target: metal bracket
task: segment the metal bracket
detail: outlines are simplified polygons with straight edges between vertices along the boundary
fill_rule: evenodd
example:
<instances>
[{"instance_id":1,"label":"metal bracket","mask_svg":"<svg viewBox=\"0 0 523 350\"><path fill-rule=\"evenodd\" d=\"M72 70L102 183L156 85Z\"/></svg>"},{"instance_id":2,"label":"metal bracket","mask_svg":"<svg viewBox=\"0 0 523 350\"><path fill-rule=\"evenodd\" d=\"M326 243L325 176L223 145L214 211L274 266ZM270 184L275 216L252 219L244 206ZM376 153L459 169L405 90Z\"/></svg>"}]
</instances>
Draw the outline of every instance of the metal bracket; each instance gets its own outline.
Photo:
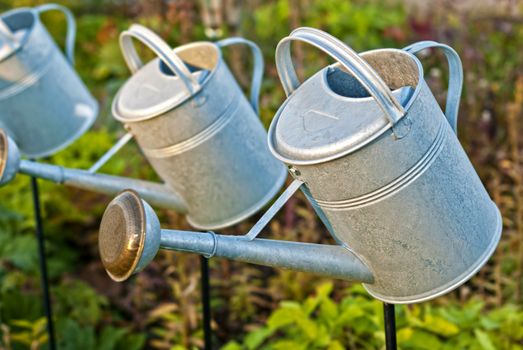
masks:
<instances>
[{"instance_id":1,"label":"metal bracket","mask_svg":"<svg viewBox=\"0 0 523 350\"><path fill-rule=\"evenodd\" d=\"M133 135L129 132L128 132L117 141L114 146L113 146L87 171L90 173L95 173L117 153L124 146L133 138Z\"/></svg>"},{"instance_id":2,"label":"metal bracket","mask_svg":"<svg viewBox=\"0 0 523 350\"><path fill-rule=\"evenodd\" d=\"M208 259L209 259L215 256L217 251L217 238L215 232L211 231L207 231L207 233L211 235L213 240L213 248L211 253L201 255L203 256Z\"/></svg>"},{"instance_id":3,"label":"metal bracket","mask_svg":"<svg viewBox=\"0 0 523 350\"><path fill-rule=\"evenodd\" d=\"M264 214L249 231L248 233L244 235L244 238L250 241L255 239L274 216L292 196L304 183L301 181L295 179L276 200L271 206Z\"/></svg>"}]
</instances>

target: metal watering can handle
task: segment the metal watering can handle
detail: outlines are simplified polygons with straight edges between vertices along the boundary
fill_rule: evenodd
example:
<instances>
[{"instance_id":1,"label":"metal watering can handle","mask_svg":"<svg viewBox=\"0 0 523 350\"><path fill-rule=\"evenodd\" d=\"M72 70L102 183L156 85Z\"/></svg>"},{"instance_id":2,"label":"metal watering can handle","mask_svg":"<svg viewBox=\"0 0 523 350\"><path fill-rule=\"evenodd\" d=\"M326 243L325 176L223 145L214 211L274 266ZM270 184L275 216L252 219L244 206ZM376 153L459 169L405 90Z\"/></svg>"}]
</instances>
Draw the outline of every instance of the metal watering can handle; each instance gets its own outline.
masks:
<instances>
[{"instance_id":1,"label":"metal watering can handle","mask_svg":"<svg viewBox=\"0 0 523 350\"><path fill-rule=\"evenodd\" d=\"M259 101L260 89L262 81L263 76L264 62L262 53L259 47L253 42L249 40L239 37L233 37L225 39L216 42L216 45L221 48L232 45L243 44L247 45L251 50L254 60L253 74L251 83L250 94L250 102L256 114L259 114Z\"/></svg>"},{"instance_id":2,"label":"metal watering can handle","mask_svg":"<svg viewBox=\"0 0 523 350\"><path fill-rule=\"evenodd\" d=\"M442 49L446 56L448 61L449 71L449 79L445 112L446 117L454 132L457 134L457 123L459 107L459 101L461 96L463 83L463 73L462 64L459 56L453 48L444 44L432 41L422 41L408 46L402 49L413 54L428 48L438 48Z\"/></svg>"},{"instance_id":3,"label":"metal watering can handle","mask_svg":"<svg viewBox=\"0 0 523 350\"><path fill-rule=\"evenodd\" d=\"M41 13L53 10L57 10L61 12L65 15L67 23L67 31L65 43L65 48L66 56L70 63L74 66L74 51L76 31L76 23L73 15L69 9L63 6L56 4L46 4L36 7L35 10L39 16Z\"/></svg>"},{"instance_id":4,"label":"metal watering can handle","mask_svg":"<svg viewBox=\"0 0 523 350\"><path fill-rule=\"evenodd\" d=\"M166 65L172 71L180 78L191 95L198 90L200 86L195 78L184 63L176 54L171 47L155 33L144 26L133 24L128 30L121 33L120 38L120 46L125 60L131 72L134 74L143 66L142 62L137 53L131 38L137 39L154 52Z\"/></svg>"},{"instance_id":5,"label":"metal watering can handle","mask_svg":"<svg viewBox=\"0 0 523 350\"><path fill-rule=\"evenodd\" d=\"M299 87L300 83L295 71L290 53L290 41L303 41L323 51L339 62L342 66L350 72L376 100L385 114L391 125L395 125L406 113L398 100L394 97L386 84L376 72L353 50L340 40L322 31L315 29L306 27L302 27L295 30L287 37L281 40L276 49L276 63L279 76L285 91L288 96Z\"/></svg>"}]
</instances>

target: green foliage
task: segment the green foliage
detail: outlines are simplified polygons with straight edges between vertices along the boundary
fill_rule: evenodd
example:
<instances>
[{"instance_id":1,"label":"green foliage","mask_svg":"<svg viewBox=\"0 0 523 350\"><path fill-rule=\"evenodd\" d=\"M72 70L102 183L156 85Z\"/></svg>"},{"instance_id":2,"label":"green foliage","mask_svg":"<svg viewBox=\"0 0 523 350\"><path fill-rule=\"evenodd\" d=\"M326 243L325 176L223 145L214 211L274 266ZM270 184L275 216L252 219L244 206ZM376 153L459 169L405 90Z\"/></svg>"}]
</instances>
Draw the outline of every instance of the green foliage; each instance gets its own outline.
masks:
<instances>
[{"instance_id":1,"label":"green foliage","mask_svg":"<svg viewBox=\"0 0 523 350\"><path fill-rule=\"evenodd\" d=\"M53 296L61 301L56 310L57 314L65 316L74 320L80 324L85 326L89 325L93 326L97 324L102 318L103 307L107 306L108 302L106 298L98 294L95 290L85 283L77 280L72 281L66 281L53 290Z\"/></svg>"},{"instance_id":2,"label":"green foliage","mask_svg":"<svg viewBox=\"0 0 523 350\"><path fill-rule=\"evenodd\" d=\"M519 23L523 7L514 5L506 15L480 14L434 2L424 16L400 0L275 0L243 3L242 20L237 26L225 16L222 31L228 35L242 35L259 43L267 63L261 97L261 118L267 126L284 99L274 64L274 45L294 27L304 25L324 29L361 51L385 46L399 48L416 40L432 39L451 44L461 55L465 70L465 89L460 112L460 138L490 193L503 211L505 233L496 257L471 283L436 303L398 308L398 339L401 349L520 349L523 345L522 309L523 241L523 183L521 179L521 122L523 99L523 82L521 73L523 28ZM57 335L61 349L193 349L202 347L197 258L184 255L163 253L134 280L125 284L111 283L103 271L96 250L97 227L108 197L40 181ZM223 347L228 350L253 349L384 349L382 304L369 298L362 288L338 281L333 285L309 274L275 270L213 259L213 325L218 344L237 338ZM87 169L125 132L111 116L110 106L117 90L130 75L119 50L118 35L133 22L142 23L157 32L173 45L205 39L198 2L187 0L168 1L76 0L59 2L71 8L77 17L76 70L100 102L101 112L95 127L66 149L44 161L65 166ZM46 343L30 187L27 176L19 176L8 186L0 188L0 349L46 349ZM325 230L304 200L298 194L267 230L273 238L323 243L330 242ZM158 180L135 145L130 144L101 170L106 173ZM439 101L445 101L447 70L443 55L433 51L423 57L427 80ZM314 48L293 44L292 52L299 76L305 79L330 61ZM248 87L250 67L233 55L235 48L225 50L225 58L244 88ZM61 14L50 12L42 18L60 46L66 30ZM47 2L43 0L0 0L0 11ZM188 224L174 213L161 212L164 225L184 229ZM138 51L145 61L153 57L150 51L137 44ZM246 232L254 220L231 229L231 233Z\"/></svg>"},{"instance_id":3,"label":"green foliage","mask_svg":"<svg viewBox=\"0 0 523 350\"><path fill-rule=\"evenodd\" d=\"M0 323L6 324L12 321L23 320L27 320L33 322L40 318L42 311L39 294L23 292L18 289L3 290L0 296ZM20 277L26 277L22 275L17 275Z\"/></svg>"},{"instance_id":4,"label":"green foliage","mask_svg":"<svg viewBox=\"0 0 523 350\"><path fill-rule=\"evenodd\" d=\"M279 308L272 312L265 326L258 329L246 335L241 344L233 341L222 348L226 350L241 349L253 350L258 349L283 349L287 348L300 349L343 349L346 344L372 349L379 348L383 341L382 328L383 324L380 318L381 304L368 298L359 286L352 288L350 296L337 303L329 297L333 288L333 283L326 283L318 286L315 296L310 296L302 303L291 301L285 301L281 303Z\"/></svg>"},{"instance_id":5,"label":"green foliage","mask_svg":"<svg viewBox=\"0 0 523 350\"><path fill-rule=\"evenodd\" d=\"M104 327L98 336L92 326L82 326L70 319L63 319L58 324L58 329L61 335L58 341L58 345L61 350L75 350L79 349L86 350L138 350L143 348L145 341L145 336L140 334L131 334L129 330L125 328L117 328L110 326Z\"/></svg>"},{"instance_id":6,"label":"green foliage","mask_svg":"<svg viewBox=\"0 0 523 350\"><path fill-rule=\"evenodd\" d=\"M314 1L304 6L300 24L325 30L330 33L349 43L357 49L367 49L396 44L385 35L385 31L393 27L403 28L406 23L406 14L404 8L399 2L383 1L361 2L341 0L323 0L321 1ZM253 23L256 36L262 40L272 41L271 38L281 38L289 34L289 23L296 11L293 11L291 1L285 0L278 0L265 3L255 10Z\"/></svg>"},{"instance_id":7,"label":"green foliage","mask_svg":"<svg viewBox=\"0 0 523 350\"><path fill-rule=\"evenodd\" d=\"M25 320L13 320L11 324L16 330L11 331L10 339L13 344L18 344L27 346L29 348L34 349L39 347L43 345L47 342L48 338L46 330L46 318L40 318L33 322Z\"/></svg>"},{"instance_id":8,"label":"green foliage","mask_svg":"<svg viewBox=\"0 0 523 350\"><path fill-rule=\"evenodd\" d=\"M360 349L381 349L384 345L384 338L382 312L382 303L369 297L359 285L346 290L346 296L337 303L332 297L333 283L325 283L318 287L314 296L309 297L302 303L291 301L283 301L278 308L271 313L266 325L250 332L240 342L232 341L225 345L221 350L242 350L317 349ZM398 307L398 341L400 349L440 350L463 349L479 349L483 350L504 349L523 349L523 309L518 305L508 304L498 309L486 310L484 303L478 300L471 300L466 305L455 304L440 306L426 304Z\"/></svg>"}]
</instances>

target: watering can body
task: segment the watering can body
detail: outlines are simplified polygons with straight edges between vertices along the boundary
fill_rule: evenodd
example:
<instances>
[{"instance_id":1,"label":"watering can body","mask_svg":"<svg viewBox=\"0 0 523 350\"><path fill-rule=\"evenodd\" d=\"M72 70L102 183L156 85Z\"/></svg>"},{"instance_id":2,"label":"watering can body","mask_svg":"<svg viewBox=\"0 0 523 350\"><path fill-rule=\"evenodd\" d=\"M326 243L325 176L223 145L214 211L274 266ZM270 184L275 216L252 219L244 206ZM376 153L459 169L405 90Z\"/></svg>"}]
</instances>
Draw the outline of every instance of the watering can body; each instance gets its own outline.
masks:
<instances>
[{"instance_id":1,"label":"watering can body","mask_svg":"<svg viewBox=\"0 0 523 350\"><path fill-rule=\"evenodd\" d=\"M135 25L122 38L121 44L125 59L134 74L120 90L113 103L113 114L134 136L147 159L162 179L183 198L187 205L188 219L192 226L202 229L216 229L226 227L243 220L264 206L280 189L286 176L285 166L270 154L266 142L266 131L257 116L257 102L262 71L261 53L255 45L241 38L227 39L218 43L200 42L184 45L173 50L165 46L141 27ZM233 44L248 44L255 56L255 69L250 105L223 59L221 48ZM142 66L130 38L139 39L156 52L159 57Z\"/></svg>"},{"instance_id":2,"label":"watering can body","mask_svg":"<svg viewBox=\"0 0 523 350\"><path fill-rule=\"evenodd\" d=\"M418 59L406 51L389 49L372 51L361 54L361 58L340 54L330 37L316 30L304 29L295 32L278 46L277 55L278 72L289 97L277 112L269 130L269 145L274 155L289 166L291 174L305 184L304 191L318 214L338 243L351 251L373 271L374 283L364 285L370 294L381 300L392 303L410 303L423 301L444 294L462 284L483 266L495 249L500 237L502 225L500 213L488 194L461 146L452 127L454 115L447 120L423 78L422 66ZM301 85L297 80L290 59L289 43L293 40L306 41L330 54L341 62L323 69ZM386 84L384 88L375 81L368 71L374 71ZM351 62L362 62L350 75L344 69L355 69ZM457 104L452 112L457 114ZM389 104L381 102L388 99Z\"/></svg>"},{"instance_id":3,"label":"watering can body","mask_svg":"<svg viewBox=\"0 0 523 350\"><path fill-rule=\"evenodd\" d=\"M84 133L95 121L98 111L98 105L72 67L75 25L71 13L62 6L50 4L34 8L22 8L13 10L0 15L1 19L17 39L16 47L0 59L0 127L4 128L13 139L23 155L33 158L48 156L65 147ZM49 10L60 10L66 15L68 23L68 33L66 43L67 59L62 53L41 22L39 14Z\"/></svg>"}]
</instances>

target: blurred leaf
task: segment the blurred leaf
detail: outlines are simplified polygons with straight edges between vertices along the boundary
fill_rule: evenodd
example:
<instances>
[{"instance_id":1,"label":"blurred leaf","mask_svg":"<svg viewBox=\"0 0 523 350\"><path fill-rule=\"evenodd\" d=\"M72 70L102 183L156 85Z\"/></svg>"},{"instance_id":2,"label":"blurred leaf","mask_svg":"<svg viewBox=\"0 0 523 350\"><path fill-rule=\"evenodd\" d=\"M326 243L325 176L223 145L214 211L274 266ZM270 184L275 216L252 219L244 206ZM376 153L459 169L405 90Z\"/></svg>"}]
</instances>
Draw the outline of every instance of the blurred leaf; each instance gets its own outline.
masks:
<instances>
[{"instance_id":1,"label":"blurred leaf","mask_svg":"<svg viewBox=\"0 0 523 350\"><path fill-rule=\"evenodd\" d=\"M496 347L493 345L491 340L488 334L478 329L477 328L474 332L483 350L496 350Z\"/></svg>"}]
</instances>

